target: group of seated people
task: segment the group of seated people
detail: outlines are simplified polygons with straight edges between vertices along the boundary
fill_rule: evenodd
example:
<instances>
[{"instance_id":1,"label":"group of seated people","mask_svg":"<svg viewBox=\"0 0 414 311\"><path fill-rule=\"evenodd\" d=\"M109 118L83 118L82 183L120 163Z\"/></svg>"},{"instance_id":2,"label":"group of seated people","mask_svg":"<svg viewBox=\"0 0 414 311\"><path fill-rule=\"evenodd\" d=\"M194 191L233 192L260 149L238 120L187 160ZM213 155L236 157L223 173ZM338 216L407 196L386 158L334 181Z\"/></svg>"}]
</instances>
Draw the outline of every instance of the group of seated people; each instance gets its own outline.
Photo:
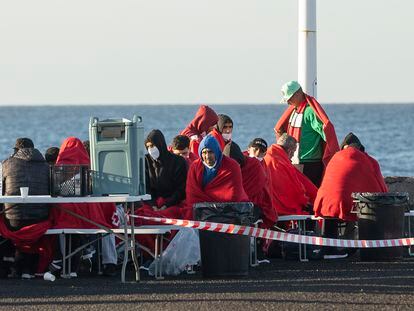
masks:
<instances>
[{"instance_id":1,"label":"group of seated people","mask_svg":"<svg viewBox=\"0 0 414 311\"><path fill-rule=\"evenodd\" d=\"M59 228L72 228L80 229L97 227L90 223L70 214L70 211L109 228L116 228L118 221L115 204L109 203L65 203L52 206L48 204L4 204L0 216L0 278L20 276L24 279L34 278L36 274L40 275L49 270L54 273L60 273L62 266L63 241L51 235L44 235L48 229ZM88 141L82 142L74 137L68 137L62 144L60 148L52 147L47 150L44 157L35 147L32 140L28 138L18 138L15 145L13 154L2 163L2 195L20 195L20 187L29 187L29 195L50 195L50 167L56 165L83 165L89 167ZM114 275L117 261L114 235L108 235L102 239L102 256L105 275ZM80 254L73 257L72 264L73 270L72 277L77 276L76 271L79 265ZM80 236L73 236L72 241L72 250L79 246L83 243Z\"/></svg>"},{"instance_id":2,"label":"group of seated people","mask_svg":"<svg viewBox=\"0 0 414 311\"><path fill-rule=\"evenodd\" d=\"M324 170L322 182L315 182L312 171L308 175L292 163L291 159L297 150L298 142L294 137L285 133L278 135L275 143L269 146L263 138L254 138L244 152L232 138L234 123L228 115L216 114L209 106L201 106L192 121L180 134L173 139L171 146L167 147L163 134L158 130L151 131L145 142L148 153L146 157L147 183L147 193L151 194L152 200L145 204L145 208L138 210L138 214L157 217L193 219L193 205L202 202L252 202L262 221L261 227L272 228L276 223L279 215L301 215L312 214L326 218L323 235L332 238L337 237L337 226L339 221L356 221L356 216L352 212L352 192L386 192L387 189L377 161L368 155L357 137L352 133L348 134L338 150L334 152ZM332 248L328 252L336 252Z\"/></svg>"},{"instance_id":3,"label":"group of seated people","mask_svg":"<svg viewBox=\"0 0 414 311\"><path fill-rule=\"evenodd\" d=\"M150 131L145 140L146 154L145 158L146 192L151 195L151 200L146 202L136 211L137 215L185 219L193 219L193 205L202 202L252 202L258 219L262 220L261 227L271 228L277 223L278 215L292 215L313 214L327 219L323 234L327 237L336 237L336 226L338 221L355 221L355 214L351 214L352 204L351 192L383 192L387 191L378 163L366 153L364 147L354 134L349 134L325 167L321 186L317 185L290 161L297 148L297 140L292 136L282 132L270 147L262 137L253 139L244 152L232 138L235 123L226 114L218 114L210 107L202 105L189 125L167 145L164 135L158 128ZM19 273L25 278L31 278L35 271L42 273L52 266L61 264L59 242L53 236L43 236L46 229L53 228L91 228L91 226L65 212L66 208L109 228L116 226L115 204L60 204L55 209L39 204L5 204L0 223L0 277L8 275L11 263L19 262ZM3 162L3 195L20 195L19 187L28 186L31 195L49 194L49 165L72 164L89 165L88 144L69 136L60 147L49 148L44 158L34 146L31 140L26 138L17 140L14 154ZM103 246L104 264L110 275L116 263L115 237L109 236ZM153 241L149 237L139 236L139 242L151 249ZM144 220L136 219L137 225L148 224Z\"/></svg>"}]
</instances>

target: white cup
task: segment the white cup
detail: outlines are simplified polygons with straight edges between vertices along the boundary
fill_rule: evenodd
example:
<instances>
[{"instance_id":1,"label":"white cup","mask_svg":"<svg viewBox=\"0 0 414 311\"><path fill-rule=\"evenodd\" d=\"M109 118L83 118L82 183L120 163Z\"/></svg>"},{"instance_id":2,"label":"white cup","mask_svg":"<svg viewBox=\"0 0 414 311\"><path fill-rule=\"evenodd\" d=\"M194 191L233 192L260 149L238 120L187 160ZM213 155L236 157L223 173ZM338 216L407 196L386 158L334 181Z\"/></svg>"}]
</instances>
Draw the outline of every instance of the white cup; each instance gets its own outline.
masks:
<instances>
[{"instance_id":1,"label":"white cup","mask_svg":"<svg viewBox=\"0 0 414 311\"><path fill-rule=\"evenodd\" d=\"M22 197L24 198L28 196L29 191L29 187L20 187L21 198Z\"/></svg>"},{"instance_id":2,"label":"white cup","mask_svg":"<svg viewBox=\"0 0 414 311\"><path fill-rule=\"evenodd\" d=\"M45 272L43 276L44 280L53 282L54 281L56 280L55 274L54 276L53 274L49 272Z\"/></svg>"}]
</instances>

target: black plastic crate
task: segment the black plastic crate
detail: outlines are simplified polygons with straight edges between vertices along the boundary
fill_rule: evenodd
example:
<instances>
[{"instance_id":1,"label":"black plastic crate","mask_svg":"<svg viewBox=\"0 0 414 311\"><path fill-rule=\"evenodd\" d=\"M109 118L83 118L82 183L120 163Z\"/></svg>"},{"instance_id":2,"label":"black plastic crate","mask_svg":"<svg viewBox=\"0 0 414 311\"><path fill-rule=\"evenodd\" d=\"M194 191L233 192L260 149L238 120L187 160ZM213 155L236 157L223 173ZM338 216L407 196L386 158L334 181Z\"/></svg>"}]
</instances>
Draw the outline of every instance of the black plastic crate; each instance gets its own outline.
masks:
<instances>
[{"instance_id":1,"label":"black plastic crate","mask_svg":"<svg viewBox=\"0 0 414 311\"><path fill-rule=\"evenodd\" d=\"M90 171L88 166L84 165L56 165L50 167L50 192L51 196L74 197L80 197L89 195L91 192Z\"/></svg>"}]
</instances>

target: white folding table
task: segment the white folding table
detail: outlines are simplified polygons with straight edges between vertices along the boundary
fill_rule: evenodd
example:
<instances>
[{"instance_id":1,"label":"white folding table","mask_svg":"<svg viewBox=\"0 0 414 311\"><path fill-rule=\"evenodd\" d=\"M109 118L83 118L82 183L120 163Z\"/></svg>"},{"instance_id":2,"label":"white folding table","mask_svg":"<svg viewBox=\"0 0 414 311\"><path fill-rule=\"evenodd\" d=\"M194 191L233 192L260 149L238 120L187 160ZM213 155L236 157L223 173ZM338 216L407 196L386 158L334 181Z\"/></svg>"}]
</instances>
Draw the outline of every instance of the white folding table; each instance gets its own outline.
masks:
<instances>
[{"instance_id":1,"label":"white folding table","mask_svg":"<svg viewBox=\"0 0 414 311\"><path fill-rule=\"evenodd\" d=\"M35 203L49 204L70 203L123 203L126 212L129 203L131 207L131 214L134 215L134 203L145 200L150 200L151 196L147 194L138 196L122 195L97 196L75 197L52 197L49 195L34 195L25 197L17 196L0 196L0 203L10 203L14 204ZM123 236L116 233L110 228L99 225L101 229L102 229L109 233L113 233L125 242L125 250L121 276L121 281L125 282L126 265L127 265L129 251L131 251L131 256L134 264L136 281L140 280L139 271L139 266L136 254L135 245L135 228L134 221L130 221L129 227L127 219L123 219L125 224L124 229L124 234ZM78 218L82 219L95 225L97 225L95 222L82 216L72 212L71 215ZM128 216L125 212L125 218ZM65 264L65 260L63 260L63 264Z\"/></svg>"}]
</instances>

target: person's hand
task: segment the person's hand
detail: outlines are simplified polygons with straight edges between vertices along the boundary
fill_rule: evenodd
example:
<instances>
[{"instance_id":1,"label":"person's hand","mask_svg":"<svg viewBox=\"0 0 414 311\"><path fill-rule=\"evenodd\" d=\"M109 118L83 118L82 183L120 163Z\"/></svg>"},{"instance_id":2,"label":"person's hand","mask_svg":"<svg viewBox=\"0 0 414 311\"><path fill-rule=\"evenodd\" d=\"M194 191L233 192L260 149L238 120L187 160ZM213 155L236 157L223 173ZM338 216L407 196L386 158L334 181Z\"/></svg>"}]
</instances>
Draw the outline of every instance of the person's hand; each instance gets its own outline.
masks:
<instances>
[{"instance_id":1,"label":"person's hand","mask_svg":"<svg viewBox=\"0 0 414 311\"><path fill-rule=\"evenodd\" d=\"M163 211L164 210L168 208L166 207L168 206L164 205L160 207L159 210L159 211Z\"/></svg>"},{"instance_id":2,"label":"person's hand","mask_svg":"<svg viewBox=\"0 0 414 311\"><path fill-rule=\"evenodd\" d=\"M157 206L153 205L155 206L152 206L152 208L154 211L158 211L159 210Z\"/></svg>"}]
</instances>

